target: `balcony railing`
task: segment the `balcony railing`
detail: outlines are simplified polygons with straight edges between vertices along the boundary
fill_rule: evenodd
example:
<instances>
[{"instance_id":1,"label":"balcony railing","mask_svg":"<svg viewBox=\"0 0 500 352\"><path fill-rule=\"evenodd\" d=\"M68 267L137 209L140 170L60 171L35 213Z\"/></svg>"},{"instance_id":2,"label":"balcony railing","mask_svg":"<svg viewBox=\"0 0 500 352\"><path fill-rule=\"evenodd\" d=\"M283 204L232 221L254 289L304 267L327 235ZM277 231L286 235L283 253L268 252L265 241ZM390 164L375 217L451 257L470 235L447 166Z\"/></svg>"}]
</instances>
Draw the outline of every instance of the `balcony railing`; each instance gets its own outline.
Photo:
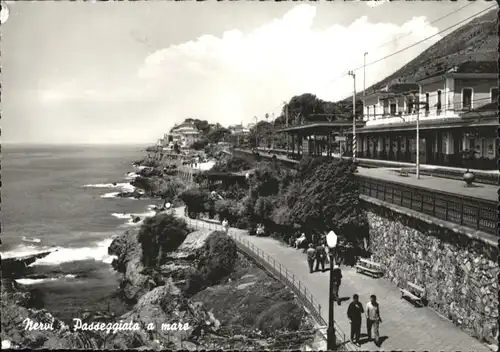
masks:
<instances>
[{"instance_id":1,"label":"balcony railing","mask_svg":"<svg viewBox=\"0 0 500 352\"><path fill-rule=\"evenodd\" d=\"M443 220L489 233L495 234L497 225L497 213L496 202L470 197L464 197L449 193L430 190L416 186L410 186L383 180L379 180L364 176L358 176L361 194L378 199L426 214L434 217Z\"/></svg>"}]
</instances>

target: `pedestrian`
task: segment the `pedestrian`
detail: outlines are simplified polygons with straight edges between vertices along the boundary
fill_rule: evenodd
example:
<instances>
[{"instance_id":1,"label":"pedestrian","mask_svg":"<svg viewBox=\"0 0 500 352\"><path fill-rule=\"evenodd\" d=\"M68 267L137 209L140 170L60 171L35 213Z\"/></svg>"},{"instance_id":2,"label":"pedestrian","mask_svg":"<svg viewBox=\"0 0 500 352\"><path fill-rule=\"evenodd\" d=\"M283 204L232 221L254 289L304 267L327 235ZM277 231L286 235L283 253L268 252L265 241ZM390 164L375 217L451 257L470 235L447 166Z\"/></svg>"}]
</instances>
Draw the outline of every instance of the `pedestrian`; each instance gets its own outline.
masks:
<instances>
[{"instance_id":1,"label":"pedestrian","mask_svg":"<svg viewBox=\"0 0 500 352\"><path fill-rule=\"evenodd\" d=\"M313 273L313 268L314 262L316 255L316 251L312 243L311 244L310 242L309 247L306 252L307 254L307 260L310 272L311 273Z\"/></svg>"},{"instance_id":2,"label":"pedestrian","mask_svg":"<svg viewBox=\"0 0 500 352\"><path fill-rule=\"evenodd\" d=\"M363 305L359 302L359 298L358 294L353 294L353 300L350 304L347 311L347 315L351 325L351 340L356 346L360 346L359 341L360 337L360 333L362 321L362 315L364 312Z\"/></svg>"},{"instance_id":3,"label":"pedestrian","mask_svg":"<svg viewBox=\"0 0 500 352\"><path fill-rule=\"evenodd\" d=\"M319 271L319 267L321 264L322 272L325 272L325 265L326 253L326 249L324 243L321 242L316 248L316 264L315 271Z\"/></svg>"},{"instance_id":4,"label":"pedestrian","mask_svg":"<svg viewBox=\"0 0 500 352\"><path fill-rule=\"evenodd\" d=\"M375 295L370 295L370 301L367 303L366 308L367 326L367 330L368 340L371 340L371 333L373 329L375 344L380 348L379 331L379 325L382 321L380 314L380 308Z\"/></svg>"},{"instance_id":5,"label":"pedestrian","mask_svg":"<svg viewBox=\"0 0 500 352\"><path fill-rule=\"evenodd\" d=\"M339 289L341 284L342 274L340 267L336 264L335 264L333 268L332 277L334 285L334 292L335 300L337 301L338 305L341 305L341 301L339 295Z\"/></svg>"},{"instance_id":6,"label":"pedestrian","mask_svg":"<svg viewBox=\"0 0 500 352\"><path fill-rule=\"evenodd\" d=\"M229 224L226 218L225 217L222 223L223 228L226 234L228 234L229 226Z\"/></svg>"}]
</instances>

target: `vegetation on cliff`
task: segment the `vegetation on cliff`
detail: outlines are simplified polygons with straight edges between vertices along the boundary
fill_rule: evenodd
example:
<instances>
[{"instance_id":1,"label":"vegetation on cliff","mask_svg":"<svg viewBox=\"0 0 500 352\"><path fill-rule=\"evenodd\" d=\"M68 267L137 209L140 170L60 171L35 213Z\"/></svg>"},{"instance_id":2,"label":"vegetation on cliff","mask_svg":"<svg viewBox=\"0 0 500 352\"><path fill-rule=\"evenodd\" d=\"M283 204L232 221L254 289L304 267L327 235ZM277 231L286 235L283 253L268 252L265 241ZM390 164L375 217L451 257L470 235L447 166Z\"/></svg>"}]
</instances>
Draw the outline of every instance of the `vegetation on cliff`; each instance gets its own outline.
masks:
<instances>
[{"instance_id":1,"label":"vegetation on cliff","mask_svg":"<svg viewBox=\"0 0 500 352\"><path fill-rule=\"evenodd\" d=\"M176 218L172 213L160 213L153 217L145 219L140 229L138 238L142 248L142 262L147 267L155 267L166 263L167 254L181 245L189 232L186 222L182 219Z\"/></svg>"}]
</instances>

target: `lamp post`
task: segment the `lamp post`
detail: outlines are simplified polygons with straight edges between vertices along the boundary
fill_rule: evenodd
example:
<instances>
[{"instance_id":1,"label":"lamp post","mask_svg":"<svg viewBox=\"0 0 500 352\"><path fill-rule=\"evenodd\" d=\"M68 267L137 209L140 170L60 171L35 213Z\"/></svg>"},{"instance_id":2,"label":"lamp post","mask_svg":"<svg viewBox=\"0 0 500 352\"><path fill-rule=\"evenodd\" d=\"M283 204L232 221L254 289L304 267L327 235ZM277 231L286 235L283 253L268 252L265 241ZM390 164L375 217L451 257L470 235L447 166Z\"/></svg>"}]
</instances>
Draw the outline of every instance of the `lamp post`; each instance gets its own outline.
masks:
<instances>
[{"instance_id":1,"label":"lamp post","mask_svg":"<svg viewBox=\"0 0 500 352\"><path fill-rule=\"evenodd\" d=\"M420 120L419 122L420 114L420 106L425 106L428 104L425 102L420 102L420 100L415 104L417 104L417 108L416 129L416 164L415 162L416 170L416 178L420 180L420 155L419 157L420 151L420 130L419 126ZM400 117L400 118L404 121L404 117Z\"/></svg>"},{"instance_id":2,"label":"lamp post","mask_svg":"<svg viewBox=\"0 0 500 352\"><path fill-rule=\"evenodd\" d=\"M334 308L335 306L334 301L335 299L333 294L334 292L334 283L333 276L334 262L335 258L334 251L337 245L337 235L333 232L335 231L331 231L327 234L326 239L327 245L329 249L330 262L329 291L329 314L327 334L327 350L331 351L336 349L336 336L334 320Z\"/></svg>"}]
</instances>

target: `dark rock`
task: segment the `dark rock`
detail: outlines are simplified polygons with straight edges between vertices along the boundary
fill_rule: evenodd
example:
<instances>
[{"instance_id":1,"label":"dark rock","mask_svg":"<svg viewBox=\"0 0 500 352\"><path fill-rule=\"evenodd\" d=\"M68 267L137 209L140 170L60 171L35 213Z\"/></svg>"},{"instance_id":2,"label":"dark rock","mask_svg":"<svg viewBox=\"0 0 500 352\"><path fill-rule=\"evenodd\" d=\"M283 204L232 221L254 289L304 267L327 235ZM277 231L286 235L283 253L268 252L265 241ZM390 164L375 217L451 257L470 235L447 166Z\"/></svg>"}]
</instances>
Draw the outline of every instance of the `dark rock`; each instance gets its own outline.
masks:
<instances>
[{"instance_id":1,"label":"dark rock","mask_svg":"<svg viewBox=\"0 0 500 352\"><path fill-rule=\"evenodd\" d=\"M19 278L26 273L26 268L37 260L45 257L56 250L48 251L36 254L19 257L7 258L1 260L2 274L2 278L13 278L11 279Z\"/></svg>"}]
</instances>

